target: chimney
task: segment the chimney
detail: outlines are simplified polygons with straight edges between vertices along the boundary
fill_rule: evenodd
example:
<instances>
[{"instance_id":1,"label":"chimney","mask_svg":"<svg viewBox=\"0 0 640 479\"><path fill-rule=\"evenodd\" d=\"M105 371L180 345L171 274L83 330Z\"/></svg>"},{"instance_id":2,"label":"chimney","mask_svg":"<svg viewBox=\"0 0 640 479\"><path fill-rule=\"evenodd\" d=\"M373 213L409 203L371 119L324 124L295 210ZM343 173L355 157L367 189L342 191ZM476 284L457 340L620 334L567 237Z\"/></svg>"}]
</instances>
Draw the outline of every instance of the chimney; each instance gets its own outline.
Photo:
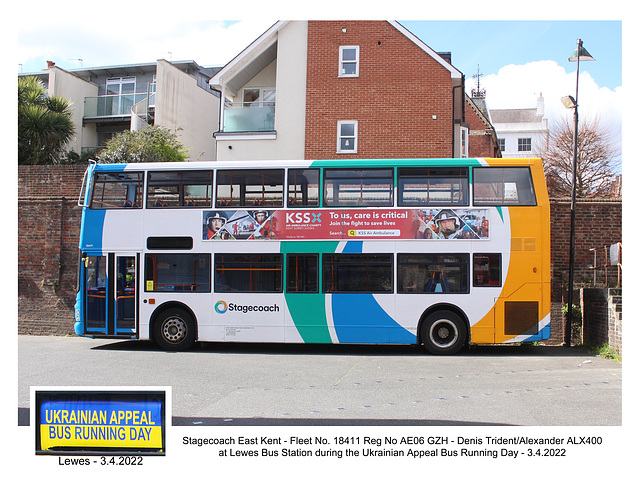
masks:
<instances>
[{"instance_id":1,"label":"chimney","mask_svg":"<svg viewBox=\"0 0 640 479\"><path fill-rule=\"evenodd\" d=\"M537 116L544 116L544 99L542 95L542 93L540 93L540 95L537 99Z\"/></svg>"},{"instance_id":2,"label":"chimney","mask_svg":"<svg viewBox=\"0 0 640 479\"><path fill-rule=\"evenodd\" d=\"M55 66L55 62L51 61L48 60L47 63L47 69L49 69Z\"/></svg>"}]
</instances>

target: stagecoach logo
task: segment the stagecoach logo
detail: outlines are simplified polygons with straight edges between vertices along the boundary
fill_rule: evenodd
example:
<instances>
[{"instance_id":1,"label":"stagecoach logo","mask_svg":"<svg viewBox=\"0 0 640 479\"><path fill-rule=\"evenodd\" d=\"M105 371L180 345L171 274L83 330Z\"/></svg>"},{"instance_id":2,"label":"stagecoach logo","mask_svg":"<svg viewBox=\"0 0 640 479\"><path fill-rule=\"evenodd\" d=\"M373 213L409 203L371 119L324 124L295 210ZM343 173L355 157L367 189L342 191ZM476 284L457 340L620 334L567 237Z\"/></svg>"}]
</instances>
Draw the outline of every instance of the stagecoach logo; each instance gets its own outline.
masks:
<instances>
[{"instance_id":1,"label":"stagecoach logo","mask_svg":"<svg viewBox=\"0 0 640 479\"><path fill-rule=\"evenodd\" d=\"M228 304L224 301L218 301L215 305L215 311L220 314L222 314L226 312L228 308L227 305Z\"/></svg>"},{"instance_id":2,"label":"stagecoach logo","mask_svg":"<svg viewBox=\"0 0 640 479\"><path fill-rule=\"evenodd\" d=\"M278 312L281 310L277 304L269 305L241 305L233 303L228 304L224 301L221 300L216 303L214 307L215 311L219 314L223 314L228 311L233 312L240 312L246 314L250 312Z\"/></svg>"}]
</instances>

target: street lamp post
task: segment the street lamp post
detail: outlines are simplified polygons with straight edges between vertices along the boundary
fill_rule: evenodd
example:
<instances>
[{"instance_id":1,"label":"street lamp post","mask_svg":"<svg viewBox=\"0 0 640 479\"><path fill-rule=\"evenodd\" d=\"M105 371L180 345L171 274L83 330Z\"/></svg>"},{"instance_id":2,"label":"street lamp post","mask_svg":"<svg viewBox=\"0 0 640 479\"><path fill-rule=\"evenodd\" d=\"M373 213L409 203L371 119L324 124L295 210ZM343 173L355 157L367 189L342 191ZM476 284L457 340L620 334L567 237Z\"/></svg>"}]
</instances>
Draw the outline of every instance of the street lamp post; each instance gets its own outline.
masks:
<instances>
[{"instance_id":1,"label":"street lamp post","mask_svg":"<svg viewBox=\"0 0 640 479\"><path fill-rule=\"evenodd\" d=\"M577 39L577 47L573 54L569 59L570 62L577 62L576 79L576 89L575 100L572 96L563 97L562 102L568 108L573 108L574 112L574 126L572 174L572 185L570 218L570 243L569 266L569 277L568 306L564 324L564 346L571 347L571 328L573 312L574 265L575 247L575 213L577 182L577 162L578 140L578 97L579 71L580 61L591 61L595 60L583 46L582 39Z\"/></svg>"}]
</instances>

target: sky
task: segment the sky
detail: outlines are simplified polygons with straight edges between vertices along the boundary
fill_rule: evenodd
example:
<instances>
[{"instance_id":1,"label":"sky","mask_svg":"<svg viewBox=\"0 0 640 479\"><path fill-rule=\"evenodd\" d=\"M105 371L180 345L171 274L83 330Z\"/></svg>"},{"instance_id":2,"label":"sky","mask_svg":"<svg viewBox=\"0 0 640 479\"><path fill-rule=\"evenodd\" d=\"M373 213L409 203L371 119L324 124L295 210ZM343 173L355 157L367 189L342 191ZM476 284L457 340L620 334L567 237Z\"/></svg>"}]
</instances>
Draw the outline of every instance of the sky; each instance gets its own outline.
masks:
<instances>
[{"instance_id":1,"label":"sky","mask_svg":"<svg viewBox=\"0 0 640 479\"><path fill-rule=\"evenodd\" d=\"M534 108L540 94L544 97L546 113L551 122L562 116L571 116L572 112L562 106L560 98L567 95L575 96L576 64L568 61L579 37L596 61L580 63L579 102L581 117L597 117L608 127L621 135L623 94L622 85L622 23L623 10L617 13L618 17L595 20L469 20L401 20L416 17L408 9L398 8L398 21L436 52L451 52L453 65L465 75L467 92L476 87L475 73L481 72L480 87L485 89L488 109L521 108ZM161 58L169 60L193 60L203 66L223 66L277 21L277 10L269 15L256 15L239 21L199 20L197 15L164 16L147 20L135 14L124 16L110 14L102 23L95 23L101 14L95 12L84 18L75 16L37 19L19 23L17 29L17 71L25 73L43 70L48 59L65 69L156 61ZM429 18L431 12L419 11L416 18ZM284 10L295 18L297 10ZM311 12L307 18L313 18L318 12Z\"/></svg>"}]
</instances>

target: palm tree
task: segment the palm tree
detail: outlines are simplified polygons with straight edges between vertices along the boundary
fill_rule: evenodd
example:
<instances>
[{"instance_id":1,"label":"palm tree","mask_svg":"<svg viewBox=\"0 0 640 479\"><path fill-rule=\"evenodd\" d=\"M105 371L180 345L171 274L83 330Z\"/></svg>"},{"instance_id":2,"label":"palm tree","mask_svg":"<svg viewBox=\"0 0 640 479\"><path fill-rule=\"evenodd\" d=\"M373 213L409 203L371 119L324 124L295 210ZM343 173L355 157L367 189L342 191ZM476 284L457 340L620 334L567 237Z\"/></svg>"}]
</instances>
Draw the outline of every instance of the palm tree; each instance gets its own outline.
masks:
<instances>
[{"instance_id":1,"label":"palm tree","mask_svg":"<svg viewBox=\"0 0 640 479\"><path fill-rule=\"evenodd\" d=\"M73 137L75 130L71 116L72 112L70 102L62 97L48 97L44 86L40 80L35 77L27 77L18 79L18 164L50 164L58 162L64 146Z\"/></svg>"}]
</instances>

